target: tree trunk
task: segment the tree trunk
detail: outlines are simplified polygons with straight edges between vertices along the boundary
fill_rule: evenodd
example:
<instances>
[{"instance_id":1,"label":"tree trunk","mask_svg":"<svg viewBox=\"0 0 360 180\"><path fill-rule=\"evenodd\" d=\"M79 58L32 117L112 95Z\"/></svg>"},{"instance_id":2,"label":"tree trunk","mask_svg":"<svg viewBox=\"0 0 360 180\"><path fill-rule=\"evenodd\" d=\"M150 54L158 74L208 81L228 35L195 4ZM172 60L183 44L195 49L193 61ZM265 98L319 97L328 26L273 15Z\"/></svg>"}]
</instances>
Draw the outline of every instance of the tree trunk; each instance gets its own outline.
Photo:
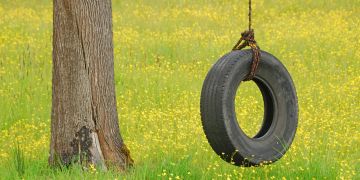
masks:
<instances>
[{"instance_id":1,"label":"tree trunk","mask_svg":"<svg viewBox=\"0 0 360 180\"><path fill-rule=\"evenodd\" d=\"M118 116L116 106L114 75L112 21L112 17L111 0L54 0L53 4L54 8L53 35L53 62L51 132L51 138L49 164L53 166L61 164L68 165L74 162L91 163L96 165L105 169L109 166L114 166L118 169L124 170L128 166L132 165L133 162L120 134L118 122Z\"/></svg>"}]
</instances>

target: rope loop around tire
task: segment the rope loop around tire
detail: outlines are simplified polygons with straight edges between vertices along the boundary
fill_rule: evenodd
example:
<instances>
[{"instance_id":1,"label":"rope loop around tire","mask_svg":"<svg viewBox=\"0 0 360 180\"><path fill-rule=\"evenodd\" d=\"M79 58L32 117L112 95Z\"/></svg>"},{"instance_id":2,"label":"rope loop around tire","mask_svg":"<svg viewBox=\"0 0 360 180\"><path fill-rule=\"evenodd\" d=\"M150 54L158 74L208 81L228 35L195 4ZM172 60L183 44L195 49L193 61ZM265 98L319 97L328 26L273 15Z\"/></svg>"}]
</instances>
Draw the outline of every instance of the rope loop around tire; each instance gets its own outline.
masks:
<instances>
[{"instance_id":1,"label":"rope loop around tire","mask_svg":"<svg viewBox=\"0 0 360 180\"><path fill-rule=\"evenodd\" d=\"M245 32L241 33L241 37L232 50L240 50L248 46L252 49L253 59L250 71L248 75L244 80L245 81L249 81L253 79L255 75L260 59L260 49L255 40L254 30L252 29L248 29L250 30L244 31Z\"/></svg>"}]
</instances>

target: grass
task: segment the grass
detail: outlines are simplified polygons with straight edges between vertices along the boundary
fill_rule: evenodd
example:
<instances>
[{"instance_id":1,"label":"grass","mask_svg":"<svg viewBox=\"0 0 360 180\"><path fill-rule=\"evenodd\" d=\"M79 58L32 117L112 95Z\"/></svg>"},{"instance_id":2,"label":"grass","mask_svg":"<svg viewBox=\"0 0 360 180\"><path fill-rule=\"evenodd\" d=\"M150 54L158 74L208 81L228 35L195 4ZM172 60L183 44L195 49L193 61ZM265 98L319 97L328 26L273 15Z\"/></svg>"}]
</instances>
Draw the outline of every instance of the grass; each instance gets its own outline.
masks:
<instances>
[{"instance_id":1,"label":"grass","mask_svg":"<svg viewBox=\"0 0 360 180\"><path fill-rule=\"evenodd\" d=\"M299 101L299 127L293 144L281 160L269 166L246 168L236 167L224 162L213 152L204 135L201 125L199 111L199 100L202 82L211 66L217 59L230 50L239 37L240 33L247 28L246 1L218 1L204 0L194 1L182 0L176 1L154 0L113 0L113 11L115 55L115 80L121 131L136 163L134 168L123 174L112 171L106 173L93 169L83 172L81 167L59 170L50 169L46 164L49 150L51 94L52 3L47 1L0 0L0 179L88 179L92 178L103 179L213 179L308 179L312 178L325 179L360 179L360 96L359 92L360 72L360 0L308 0L304 1L262 0L254 1L254 25L257 40L261 48L277 56L285 65L291 74L296 85ZM236 101L241 125L249 133L255 133L263 110L261 98L255 86L250 83L244 83Z\"/></svg>"}]
</instances>

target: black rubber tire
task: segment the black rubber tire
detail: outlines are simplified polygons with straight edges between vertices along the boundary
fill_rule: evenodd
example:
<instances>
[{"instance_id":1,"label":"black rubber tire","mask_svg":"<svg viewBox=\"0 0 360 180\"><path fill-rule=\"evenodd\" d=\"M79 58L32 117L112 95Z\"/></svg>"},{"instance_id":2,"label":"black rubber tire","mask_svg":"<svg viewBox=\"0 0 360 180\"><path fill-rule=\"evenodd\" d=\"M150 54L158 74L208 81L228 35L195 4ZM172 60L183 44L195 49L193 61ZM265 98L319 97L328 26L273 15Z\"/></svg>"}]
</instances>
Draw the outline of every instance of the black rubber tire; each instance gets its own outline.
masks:
<instances>
[{"instance_id":1,"label":"black rubber tire","mask_svg":"<svg viewBox=\"0 0 360 180\"><path fill-rule=\"evenodd\" d=\"M276 161L283 156L291 144L296 132L298 120L298 108L296 92L294 85L289 73L279 60L267 52L261 51L261 57L257 71L253 80L259 88L262 94L264 102L264 117L262 126L258 133L252 138L248 137L241 129L237 122L234 104L237 90L240 84L245 78L249 71L252 61L252 54L251 50L231 51L219 59L209 72L204 82L201 95L201 116L203 128L210 144L214 151L223 159L228 162L238 166L252 166L262 164L268 164Z\"/></svg>"}]
</instances>

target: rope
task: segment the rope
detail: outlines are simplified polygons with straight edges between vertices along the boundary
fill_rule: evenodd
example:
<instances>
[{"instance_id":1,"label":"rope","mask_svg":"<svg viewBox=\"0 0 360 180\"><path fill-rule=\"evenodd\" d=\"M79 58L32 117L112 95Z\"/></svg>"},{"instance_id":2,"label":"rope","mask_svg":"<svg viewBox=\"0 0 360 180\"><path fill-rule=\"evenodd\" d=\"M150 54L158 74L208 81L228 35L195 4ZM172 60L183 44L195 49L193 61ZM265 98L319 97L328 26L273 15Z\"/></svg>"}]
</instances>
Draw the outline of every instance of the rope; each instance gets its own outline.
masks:
<instances>
[{"instance_id":1,"label":"rope","mask_svg":"<svg viewBox=\"0 0 360 180\"><path fill-rule=\"evenodd\" d=\"M232 50L240 50L248 46L252 49L252 63L250 71L244 81L248 81L253 79L259 63L260 59L260 49L255 40L254 30L251 28L252 24L252 15L251 0L249 0L249 11L248 15L249 19L249 28L248 30L241 33L241 37Z\"/></svg>"},{"instance_id":2,"label":"rope","mask_svg":"<svg viewBox=\"0 0 360 180\"><path fill-rule=\"evenodd\" d=\"M251 30L252 22L252 9L251 4L252 6L251 0L249 0L249 5L248 3L249 9L248 15L249 21L249 28L247 29Z\"/></svg>"}]
</instances>

